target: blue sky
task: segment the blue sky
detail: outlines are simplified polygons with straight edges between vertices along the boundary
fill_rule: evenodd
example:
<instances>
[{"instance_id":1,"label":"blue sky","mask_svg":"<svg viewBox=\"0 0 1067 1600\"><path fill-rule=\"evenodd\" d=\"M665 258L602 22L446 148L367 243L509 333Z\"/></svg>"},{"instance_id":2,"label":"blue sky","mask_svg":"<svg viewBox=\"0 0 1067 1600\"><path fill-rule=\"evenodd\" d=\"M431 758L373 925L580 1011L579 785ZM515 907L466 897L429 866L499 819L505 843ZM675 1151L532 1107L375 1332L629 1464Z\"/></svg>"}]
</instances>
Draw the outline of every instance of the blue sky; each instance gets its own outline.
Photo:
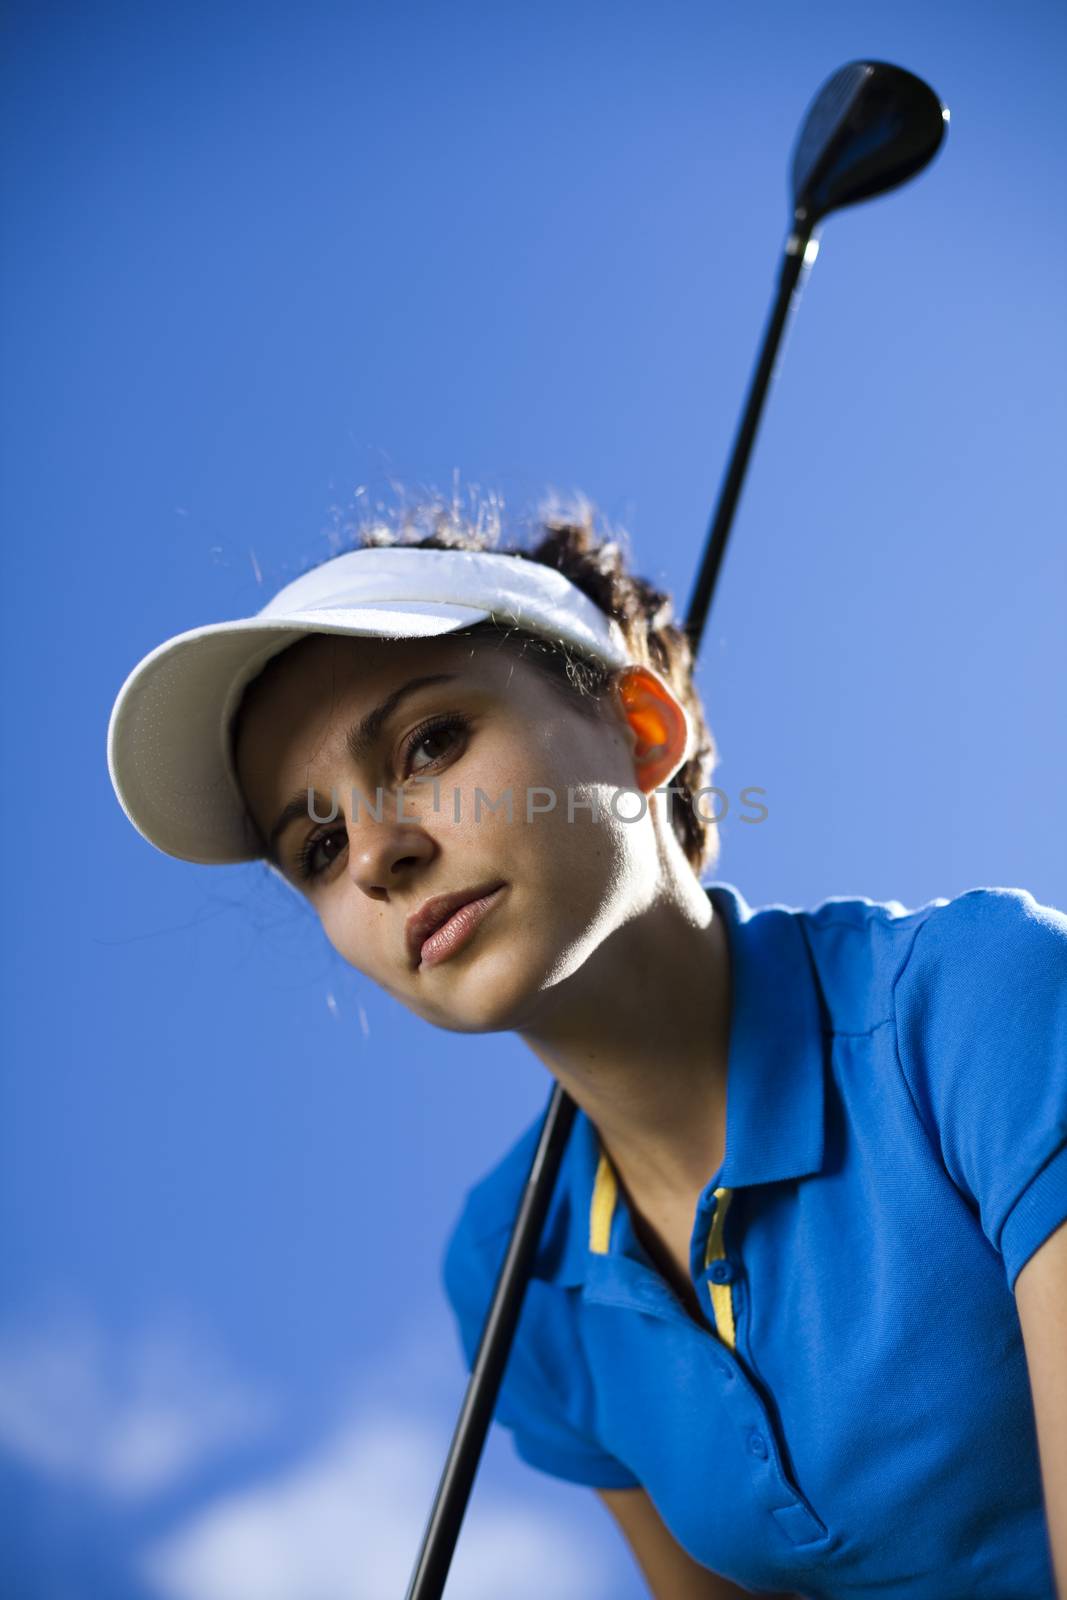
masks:
<instances>
[{"instance_id":1,"label":"blue sky","mask_svg":"<svg viewBox=\"0 0 1067 1600\"><path fill-rule=\"evenodd\" d=\"M699 673L729 795L762 785L770 815L756 828L727 816L716 874L756 905L859 895L916 905L981 885L1013 885L1067 908L1067 853L1062 848L1064 627L1064 13L1050 3L707 4L312 4L298 6L8 6L3 57L5 630L8 898L0 1203L4 1233L0 1303L0 1569L24 1600L309 1600L372 1600L403 1592L466 1380L439 1276L442 1246L466 1191L548 1101L550 1078L513 1037L440 1035L343 966L310 916L258 866L204 869L162 856L129 827L108 782L104 739L113 696L137 659L174 632L257 609L361 507L424 489L496 494L518 519L546 492L583 493L630 536L635 566L685 600L763 321L786 223L785 176L796 123L823 78L854 57L896 60L934 83L953 115L938 162L910 187L832 219L787 345L705 638ZM525 1468L493 1429L448 1591L461 1600L536 1595L635 1600L646 1590L596 1497Z\"/></svg>"}]
</instances>

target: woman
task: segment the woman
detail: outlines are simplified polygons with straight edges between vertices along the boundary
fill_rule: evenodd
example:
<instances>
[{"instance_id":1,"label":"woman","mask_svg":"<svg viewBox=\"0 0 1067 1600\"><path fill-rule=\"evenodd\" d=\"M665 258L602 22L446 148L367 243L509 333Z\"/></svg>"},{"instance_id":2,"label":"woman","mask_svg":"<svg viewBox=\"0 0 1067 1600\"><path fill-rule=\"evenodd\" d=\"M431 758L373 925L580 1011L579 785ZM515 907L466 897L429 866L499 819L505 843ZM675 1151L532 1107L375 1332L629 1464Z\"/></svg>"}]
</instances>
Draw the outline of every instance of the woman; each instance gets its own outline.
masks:
<instances>
[{"instance_id":1,"label":"woman","mask_svg":"<svg viewBox=\"0 0 1067 1600\"><path fill-rule=\"evenodd\" d=\"M708 786L715 752L667 596L628 572L619 545L598 540L589 517L549 521L531 549L499 549L474 530L408 541L384 531L290 583L257 617L192 631L162 645L131 673L112 711L108 757L118 796L136 827L163 850L195 861L263 860L311 904L340 955L425 1020L453 1032L515 1031L578 1104L496 1409L524 1459L555 1476L594 1487L621 1525L659 1600L721 1600L750 1592L895 1600L1048 1600L1064 1554L1053 1394L1067 1195L1067 916L1018 889L977 889L909 911L897 902L833 898L811 911L750 907L733 885L700 881L718 857ZM540 1116L470 1193L450 1236L443 1277L471 1363L539 1132ZM1036 1308L1022 1321L1022 1273Z\"/></svg>"}]
</instances>

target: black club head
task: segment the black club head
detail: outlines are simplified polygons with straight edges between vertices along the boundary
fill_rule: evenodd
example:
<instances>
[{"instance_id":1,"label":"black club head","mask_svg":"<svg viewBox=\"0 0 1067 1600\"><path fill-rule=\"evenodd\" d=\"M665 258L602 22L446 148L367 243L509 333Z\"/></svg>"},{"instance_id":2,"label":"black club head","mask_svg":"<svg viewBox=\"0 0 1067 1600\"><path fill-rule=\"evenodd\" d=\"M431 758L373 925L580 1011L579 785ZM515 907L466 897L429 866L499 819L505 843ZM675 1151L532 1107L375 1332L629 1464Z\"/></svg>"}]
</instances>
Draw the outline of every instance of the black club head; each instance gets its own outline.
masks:
<instances>
[{"instance_id":1,"label":"black club head","mask_svg":"<svg viewBox=\"0 0 1067 1600\"><path fill-rule=\"evenodd\" d=\"M829 78L812 101L797 139L792 164L792 194L796 224L807 233L830 212L886 191L914 176L933 158L945 135L949 114L933 90L923 80L902 68L883 62L851 62Z\"/></svg>"}]
</instances>

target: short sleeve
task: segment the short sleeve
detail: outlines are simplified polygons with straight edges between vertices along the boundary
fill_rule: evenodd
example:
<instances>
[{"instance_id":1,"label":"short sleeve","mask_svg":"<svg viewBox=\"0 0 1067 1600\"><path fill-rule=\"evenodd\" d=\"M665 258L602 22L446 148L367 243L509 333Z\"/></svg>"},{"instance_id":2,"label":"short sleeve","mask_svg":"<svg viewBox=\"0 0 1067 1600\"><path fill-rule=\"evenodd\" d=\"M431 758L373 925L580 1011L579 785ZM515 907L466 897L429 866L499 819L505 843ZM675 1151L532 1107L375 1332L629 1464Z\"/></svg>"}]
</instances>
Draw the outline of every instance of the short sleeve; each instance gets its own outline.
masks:
<instances>
[{"instance_id":1,"label":"short sleeve","mask_svg":"<svg viewBox=\"0 0 1067 1600\"><path fill-rule=\"evenodd\" d=\"M493 1418L512 1432L515 1452L528 1464L554 1477L599 1488L638 1487L639 1479L595 1440L583 1415L581 1357L569 1332L571 1314L565 1290L533 1279L528 1283ZM472 1370L493 1290L511 1234L506 1230L487 1239L474 1237L465 1211L447 1242L442 1277L457 1327L467 1370Z\"/></svg>"},{"instance_id":2,"label":"short sleeve","mask_svg":"<svg viewBox=\"0 0 1067 1600\"><path fill-rule=\"evenodd\" d=\"M1067 915L1019 889L975 888L936 907L918 929L894 985L898 1057L911 1096L954 1182L975 1204L985 1236L1002 1255L1010 1289L1026 1261L1067 1217Z\"/></svg>"}]
</instances>

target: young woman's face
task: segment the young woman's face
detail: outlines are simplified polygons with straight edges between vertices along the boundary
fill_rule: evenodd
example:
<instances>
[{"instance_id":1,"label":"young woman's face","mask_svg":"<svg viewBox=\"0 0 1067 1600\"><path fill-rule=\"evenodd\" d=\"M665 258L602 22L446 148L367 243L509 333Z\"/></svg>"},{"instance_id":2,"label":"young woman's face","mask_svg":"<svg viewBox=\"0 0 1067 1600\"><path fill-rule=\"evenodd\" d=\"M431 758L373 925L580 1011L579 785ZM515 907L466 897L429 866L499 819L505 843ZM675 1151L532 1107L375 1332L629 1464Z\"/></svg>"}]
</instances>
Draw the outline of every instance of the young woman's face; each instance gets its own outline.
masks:
<instances>
[{"instance_id":1,"label":"young woman's face","mask_svg":"<svg viewBox=\"0 0 1067 1600\"><path fill-rule=\"evenodd\" d=\"M661 870L651 814L628 822L614 816L608 804L616 789L644 787L635 772L636 735L614 687L597 720L581 714L510 649L444 637L390 641L316 634L291 647L248 693L236 745L237 776L262 837L273 842L276 864L312 904L329 939L345 960L430 1023L457 1031L498 1031L534 1026L550 992L577 971L607 936L654 895ZM407 947L407 919L434 896L503 886L469 937L444 959L425 961ZM618 813L632 817L643 808L636 793L617 798ZM337 805L335 820L319 823L309 816L308 789L320 818ZM392 697L393 709L364 721ZM588 802L596 800L602 815L595 821ZM283 810L290 820L274 834Z\"/></svg>"}]
</instances>

